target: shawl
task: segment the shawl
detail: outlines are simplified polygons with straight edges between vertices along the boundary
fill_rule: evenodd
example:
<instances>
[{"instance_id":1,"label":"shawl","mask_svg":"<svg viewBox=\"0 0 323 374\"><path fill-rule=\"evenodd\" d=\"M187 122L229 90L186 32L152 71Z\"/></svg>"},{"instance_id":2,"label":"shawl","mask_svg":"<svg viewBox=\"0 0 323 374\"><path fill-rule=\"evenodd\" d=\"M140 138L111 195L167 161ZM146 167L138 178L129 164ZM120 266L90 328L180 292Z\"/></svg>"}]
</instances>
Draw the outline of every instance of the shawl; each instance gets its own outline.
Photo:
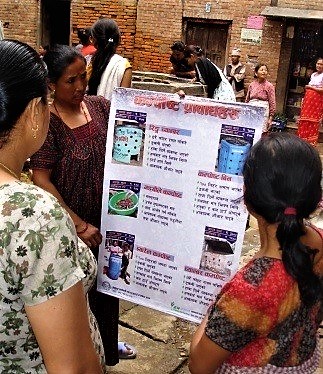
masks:
<instances>
[{"instance_id":1,"label":"shawl","mask_svg":"<svg viewBox=\"0 0 323 374\"><path fill-rule=\"evenodd\" d=\"M119 87L126 69L127 64L128 60L117 54L114 54L111 58L101 78L101 80L97 90L97 95L100 95L104 97L108 100L111 100L112 93L114 88Z\"/></svg>"}]
</instances>

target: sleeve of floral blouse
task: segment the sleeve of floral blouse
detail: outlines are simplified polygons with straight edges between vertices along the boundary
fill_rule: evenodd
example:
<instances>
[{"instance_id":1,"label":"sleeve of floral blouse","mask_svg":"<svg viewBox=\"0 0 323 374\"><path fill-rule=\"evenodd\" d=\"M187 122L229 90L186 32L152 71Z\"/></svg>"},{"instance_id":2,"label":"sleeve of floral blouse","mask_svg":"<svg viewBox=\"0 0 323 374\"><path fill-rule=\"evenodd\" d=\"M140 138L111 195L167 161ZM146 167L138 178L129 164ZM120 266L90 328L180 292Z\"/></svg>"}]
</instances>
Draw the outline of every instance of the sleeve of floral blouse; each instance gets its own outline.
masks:
<instances>
[{"instance_id":1,"label":"sleeve of floral blouse","mask_svg":"<svg viewBox=\"0 0 323 374\"><path fill-rule=\"evenodd\" d=\"M205 331L206 334L210 339L221 347L231 352L236 352L248 344L259 336L264 335L272 329L272 321L266 313L267 305L270 301L258 292L252 293L252 287L244 286L233 279L226 287L224 291L211 309ZM246 298L247 293L250 297Z\"/></svg>"},{"instance_id":2,"label":"sleeve of floral blouse","mask_svg":"<svg viewBox=\"0 0 323 374\"><path fill-rule=\"evenodd\" d=\"M9 269L14 283L25 305L36 305L54 297L78 283L85 275L80 266L77 247L77 238L74 225L70 217L55 198L38 187L31 185L25 193L24 201L17 199L17 204L21 204L21 210L17 208L13 212L13 217L23 230L20 236L13 232L11 238L11 260Z\"/></svg>"}]
</instances>

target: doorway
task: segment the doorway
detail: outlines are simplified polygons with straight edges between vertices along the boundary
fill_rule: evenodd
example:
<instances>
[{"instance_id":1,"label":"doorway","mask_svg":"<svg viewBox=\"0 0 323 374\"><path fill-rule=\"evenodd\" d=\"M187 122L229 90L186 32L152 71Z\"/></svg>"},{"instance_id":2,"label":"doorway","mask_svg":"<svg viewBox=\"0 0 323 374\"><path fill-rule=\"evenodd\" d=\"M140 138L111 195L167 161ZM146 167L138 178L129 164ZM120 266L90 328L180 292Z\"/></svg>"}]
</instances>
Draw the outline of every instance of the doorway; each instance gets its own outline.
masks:
<instances>
[{"instance_id":1,"label":"doorway","mask_svg":"<svg viewBox=\"0 0 323 374\"><path fill-rule=\"evenodd\" d=\"M230 23L205 23L201 21L195 20L186 20L185 35L185 41L187 45L191 44L200 46L203 50L205 52L205 56L215 63L219 68L223 69L225 65L225 61L227 44L229 27Z\"/></svg>"},{"instance_id":2,"label":"doorway","mask_svg":"<svg viewBox=\"0 0 323 374\"><path fill-rule=\"evenodd\" d=\"M41 14L40 25L41 23L40 31L41 29L40 38L40 44L44 46L46 45L61 44L69 45L70 43L71 25L70 27L71 7L71 0L41 0Z\"/></svg>"}]
</instances>

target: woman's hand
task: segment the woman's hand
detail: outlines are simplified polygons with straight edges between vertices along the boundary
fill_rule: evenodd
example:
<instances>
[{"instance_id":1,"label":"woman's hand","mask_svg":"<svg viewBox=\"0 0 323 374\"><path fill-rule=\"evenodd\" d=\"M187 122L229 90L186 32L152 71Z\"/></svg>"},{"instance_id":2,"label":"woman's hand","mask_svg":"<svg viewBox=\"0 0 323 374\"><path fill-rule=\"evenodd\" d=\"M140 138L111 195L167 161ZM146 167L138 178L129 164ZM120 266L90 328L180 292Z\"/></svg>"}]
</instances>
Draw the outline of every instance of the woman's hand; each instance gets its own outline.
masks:
<instances>
[{"instance_id":1,"label":"woman's hand","mask_svg":"<svg viewBox=\"0 0 323 374\"><path fill-rule=\"evenodd\" d=\"M272 125L273 118L271 117L269 117L267 121L266 132L267 132L271 129Z\"/></svg>"},{"instance_id":2,"label":"woman's hand","mask_svg":"<svg viewBox=\"0 0 323 374\"><path fill-rule=\"evenodd\" d=\"M305 85L305 88L310 89L317 92L321 94L323 93L323 86L322 88L314 86L307 85L306 87Z\"/></svg>"},{"instance_id":3,"label":"woman's hand","mask_svg":"<svg viewBox=\"0 0 323 374\"><path fill-rule=\"evenodd\" d=\"M185 92L182 90L180 90L175 93L178 94L181 99L184 99L185 97Z\"/></svg>"},{"instance_id":4,"label":"woman's hand","mask_svg":"<svg viewBox=\"0 0 323 374\"><path fill-rule=\"evenodd\" d=\"M78 237L88 246L91 248L94 248L100 245L102 241L102 236L99 230L99 229L92 225L83 221L82 223L77 225L76 228Z\"/></svg>"},{"instance_id":5,"label":"woman's hand","mask_svg":"<svg viewBox=\"0 0 323 374\"><path fill-rule=\"evenodd\" d=\"M319 91L320 90L316 87L311 85L307 85L306 84L305 89L310 89L315 91Z\"/></svg>"},{"instance_id":6,"label":"woman's hand","mask_svg":"<svg viewBox=\"0 0 323 374\"><path fill-rule=\"evenodd\" d=\"M40 187L54 195L60 203L67 211L70 215L75 225L77 234L79 238L83 240L90 248L94 248L98 246L102 241L102 236L97 228L90 224L84 221L74 212L68 207L62 197L59 193L56 187L51 181L51 175L52 171L48 169L33 169L33 182Z\"/></svg>"},{"instance_id":7,"label":"woman's hand","mask_svg":"<svg viewBox=\"0 0 323 374\"><path fill-rule=\"evenodd\" d=\"M189 72L188 73L192 79L194 79L195 82L196 78L196 74L195 70Z\"/></svg>"}]
</instances>

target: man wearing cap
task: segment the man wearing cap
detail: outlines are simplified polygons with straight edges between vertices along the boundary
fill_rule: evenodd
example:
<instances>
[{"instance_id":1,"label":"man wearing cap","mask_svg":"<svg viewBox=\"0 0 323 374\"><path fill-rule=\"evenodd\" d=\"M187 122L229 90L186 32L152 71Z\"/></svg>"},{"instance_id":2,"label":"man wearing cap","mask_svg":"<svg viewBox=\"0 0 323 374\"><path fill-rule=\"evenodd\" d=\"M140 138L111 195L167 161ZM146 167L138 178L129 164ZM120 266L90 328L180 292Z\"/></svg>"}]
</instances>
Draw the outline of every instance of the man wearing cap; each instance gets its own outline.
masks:
<instances>
[{"instance_id":1,"label":"man wearing cap","mask_svg":"<svg viewBox=\"0 0 323 374\"><path fill-rule=\"evenodd\" d=\"M190 65L184 55L185 44L183 42L179 41L175 41L171 47L172 53L170 57L170 61L172 64L171 74L173 74L177 76L178 77L192 79L190 78L195 78L196 73L195 72L195 67L194 65Z\"/></svg>"},{"instance_id":2,"label":"man wearing cap","mask_svg":"<svg viewBox=\"0 0 323 374\"><path fill-rule=\"evenodd\" d=\"M240 102L244 102L244 98L245 94L244 90L245 66L240 61L241 52L239 48L234 48L231 53L231 63L225 66L224 70L224 74L232 86L236 97L236 100Z\"/></svg>"}]
</instances>

